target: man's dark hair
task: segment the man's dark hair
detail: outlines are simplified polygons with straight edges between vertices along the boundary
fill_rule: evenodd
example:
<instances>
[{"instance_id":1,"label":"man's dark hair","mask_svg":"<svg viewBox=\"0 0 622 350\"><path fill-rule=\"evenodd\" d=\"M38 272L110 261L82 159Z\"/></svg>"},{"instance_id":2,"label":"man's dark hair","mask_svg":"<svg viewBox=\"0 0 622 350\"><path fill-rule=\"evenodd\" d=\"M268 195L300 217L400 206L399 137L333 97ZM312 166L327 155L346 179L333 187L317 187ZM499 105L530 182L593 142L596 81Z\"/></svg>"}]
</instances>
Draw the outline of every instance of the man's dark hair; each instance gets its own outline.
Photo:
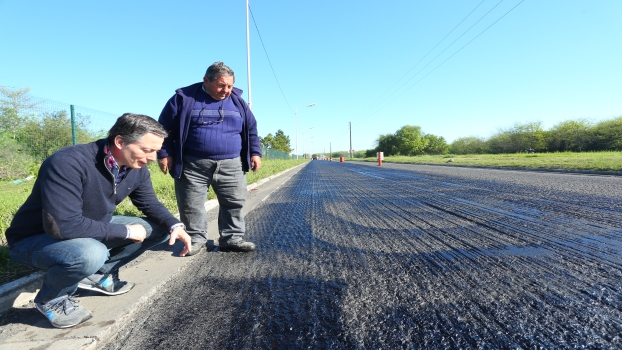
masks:
<instances>
[{"instance_id":1,"label":"man's dark hair","mask_svg":"<svg viewBox=\"0 0 622 350\"><path fill-rule=\"evenodd\" d=\"M235 76L233 70L226 65L222 62L216 62L209 66L205 74L205 78L206 76L210 82L212 82L217 79L220 75L229 76L233 76L235 80Z\"/></svg>"},{"instance_id":2,"label":"man's dark hair","mask_svg":"<svg viewBox=\"0 0 622 350\"><path fill-rule=\"evenodd\" d=\"M126 113L119 117L108 133L108 142L113 143L116 136L121 136L124 142L129 143L136 141L146 134L151 133L166 138L168 134L164 127L154 119L148 116L139 114Z\"/></svg>"}]
</instances>

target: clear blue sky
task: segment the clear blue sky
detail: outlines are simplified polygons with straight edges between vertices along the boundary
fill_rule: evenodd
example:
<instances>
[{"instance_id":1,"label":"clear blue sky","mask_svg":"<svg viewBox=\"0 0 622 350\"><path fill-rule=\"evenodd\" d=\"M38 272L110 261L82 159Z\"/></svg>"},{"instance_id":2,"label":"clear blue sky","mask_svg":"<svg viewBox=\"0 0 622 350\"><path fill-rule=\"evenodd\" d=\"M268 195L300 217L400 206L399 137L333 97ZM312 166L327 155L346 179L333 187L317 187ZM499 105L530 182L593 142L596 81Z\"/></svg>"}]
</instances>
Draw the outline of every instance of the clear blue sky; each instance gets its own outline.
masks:
<instances>
[{"instance_id":1,"label":"clear blue sky","mask_svg":"<svg viewBox=\"0 0 622 350\"><path fill-rule=\"evenodd\" d=\"M295 108L299 110L299 150L309 152L349 149L349 125L351 121L353 150L371 149L379 135L393 133L406 124L421 126L424 132L445 137L448 142L464 136L486 137L517 122L541 121L547 130L561 121L584 118L595 122L622 116L622 0L507 0L369 1L365 0L249 1L259 33L251 19L251 73L253 110L257 118L261 137L282 129L296 145ZM0 0L0 85L19 88L30 87L32 95L118 114L129 112L148 114L156 118L175 89L201 80L207 66L216 61L226 62L236 73L236 86L245 91L244 96L248 101L245 1L80 1ZM472 14L442 40L453 29L473 10ZM315 102L314 108L300 107Z\"/></svg>"}]
</instances>

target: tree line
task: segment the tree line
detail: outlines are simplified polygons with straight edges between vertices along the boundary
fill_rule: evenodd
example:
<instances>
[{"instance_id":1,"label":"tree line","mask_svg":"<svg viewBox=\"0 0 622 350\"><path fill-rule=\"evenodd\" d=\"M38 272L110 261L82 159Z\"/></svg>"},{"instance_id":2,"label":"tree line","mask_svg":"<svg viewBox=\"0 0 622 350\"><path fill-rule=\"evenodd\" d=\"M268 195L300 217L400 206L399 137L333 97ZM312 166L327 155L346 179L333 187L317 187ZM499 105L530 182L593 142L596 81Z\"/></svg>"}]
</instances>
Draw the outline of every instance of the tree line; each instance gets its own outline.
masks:
<instances>
[{"instance_id":1,"label":"tree line","mask_svg":"<svg viewBox=\"0 0 622 350\"><path fill-rule=\"evenodd\" d=\"M443 137L430 134L423 133L421 127L417 126L407 125L399 129L393 134L388 134L380 135L376 141L377 147L373 149L365 151L365 157L375 157L377 152L383 152L385 156L393 156L397 155L410 156L414 156L426 154L445 154L449 152L449 146Z\"/></svg>"},{"instance_id":2,"label":"tree line","mask_svg":"<svg viewBox=\"0 0 622 350\"><path fill-rule=\"evenodd\" d=\"M384 156L407 156L449 154L489 154L522 153L530 149L536 152L557 152L622 151L622 116L596 123L592 123L585 119L571 120L560 122L549 130L544 130L541 122L516 123L512 126L498 131L487 139L482 137L472 136L458 138L450 144L441 136L423 133L421 127L409 125L402 127L393 134L380 135L376 141L377 147L361 152L356 152L353 157L375 157L377 152L384 152Z\"/></svg>"},{"instance_id":3,"label":"tree line","mask_svg":"<svg viewBox=\"0 0 622 350\"><path fill-rule=\"evenodd\" d=\"M290 153L292 150L290 146L290 140L289 136L285 135L283 131L280 128L274 135L270 133L264 137L260 137L260 143L262 150L262 158L267 159L291 159Z\"/></svg>"},{"instance_id":4,"label":"tree line","mask_svg":"<svg viewBox=\"0 0 622 350\"><path fill-rule=\"evenodd\" d=\"M279 129L274 136L270 133L264 137L260 137L260 143L263 148L271 149L283 152L288 154L293 150L290 146L290 140L289 136L285 135L283 131Z\"/></svg>"},{"instance_id":5,"label":"tree line","mask_svg":"<svg viewBox=\"0 0 622 350\"><path fill-rule=\"evenodd\" d=\"M511 127L500 130L488 139L473 136L456 139L450 146L450 153L455 154L484 154L519 153L531 148L536 152L566 152L609 151L622 151L622 116L616 118L595 123L590 122L584 119L572 120L560 122L549 130L543 130L541 122L516 123Z\"/></svg>"},{"instance_id":6,"label":"tree line","mask_svg":"<svg viewBox=\"0 0 622 350\"><path fill-rule=\"evenodd\" d=\"M584 119L562 121L549 130L544 130L541 122L516 123L512 126L498 131L487 139L475 136L461 137L448 144L444 137L426 133L418 126L408 125L404 126L392 134L385 134L378 137L375 148L354 153L354 157L375 157L377 152L383 151L385 156L403 155L407 156L449 154L490 154L517 153L532 149L536 152L545 152L622 151L622 116L613 119L594 123ZM0 87L0 178L15 178L26 175L35 175L41 161L57 150L73 143L72 126L71 120L66 110L44 110L38 106L42 102L30 97L28 88L13 90ZM270 133L264 137L260 137L261 146L266 150L275 150L287 155L291 154L290 137L279 129L274 135ZM90 116L77 113L74 126L78 143L86 143L105 136L102 131L94 132L89 130ZM335 151L331 156L336 157L349 155L347 151Z\"/></svg>"}]
</instances>

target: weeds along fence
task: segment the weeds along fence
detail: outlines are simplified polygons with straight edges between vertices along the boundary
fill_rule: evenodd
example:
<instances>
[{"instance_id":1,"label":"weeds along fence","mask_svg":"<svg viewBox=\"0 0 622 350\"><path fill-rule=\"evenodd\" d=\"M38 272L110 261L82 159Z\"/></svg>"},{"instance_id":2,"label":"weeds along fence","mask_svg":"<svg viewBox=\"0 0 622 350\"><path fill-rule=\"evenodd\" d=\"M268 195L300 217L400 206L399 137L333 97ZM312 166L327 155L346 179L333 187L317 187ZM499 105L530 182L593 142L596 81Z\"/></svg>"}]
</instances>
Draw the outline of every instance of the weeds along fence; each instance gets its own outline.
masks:
<instances>
[{"instance_id":1,"label":"weeds along fence","mask_svg":"<svg viewBox=\"0 0 622 350\"><path fill-rule=\"evenodd\" d=\"M277 150L271 149L273 148L263 147L262 145L262 159L283 159L287 160L292 158L291 157L288 153Z\"/></svg>"},{"instance_id":2,"label":"weeds along fence","mask_svg":"<svg viewBox=\"0 0 622 350\"><path fill-rule=\"evenodd\" d=\"M42 161L55 151L63 147L80 143L86 143L105 136L108 130L120 115L96 110L72 104L45 99L28 94L28 89L13 89L0 87L0 179L16 179L31 175L35 175Z\"/></svg>"}]
</instances>

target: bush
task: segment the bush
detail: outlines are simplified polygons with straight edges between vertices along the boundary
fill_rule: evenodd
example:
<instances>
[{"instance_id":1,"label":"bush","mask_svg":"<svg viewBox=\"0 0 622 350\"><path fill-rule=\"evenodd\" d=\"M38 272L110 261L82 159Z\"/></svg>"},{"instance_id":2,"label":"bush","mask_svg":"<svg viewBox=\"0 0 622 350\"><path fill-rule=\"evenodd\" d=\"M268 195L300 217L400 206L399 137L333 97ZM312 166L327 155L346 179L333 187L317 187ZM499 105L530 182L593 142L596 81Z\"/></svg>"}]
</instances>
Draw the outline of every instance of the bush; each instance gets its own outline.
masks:
<instances>
[{"instance_id":1,"label":"bush","mask_svg":"<svg viewBox=\"0 0 622 350\"><path fill-rule=\"evenodd\" d=\"M2 138L0 141L0 178L2 179L11 180L24 178L30 175L36 175L40 165L29 153L21 151L21 147L15 140L7 138Z\"/></svg>"},{"instance_id":2,"label":"bush","mask_svg":"<svg viewBox=\"0 0 622 350\"><path fill-rule=\"evenodd\" d=\"M6 244L4 233L9 226L12 220L14 215L29 195L32 189L35 180L29 181L18 184L13 184L9 182L4 182L0 183L0 244Z\"/></svg>"}]
</instances>

